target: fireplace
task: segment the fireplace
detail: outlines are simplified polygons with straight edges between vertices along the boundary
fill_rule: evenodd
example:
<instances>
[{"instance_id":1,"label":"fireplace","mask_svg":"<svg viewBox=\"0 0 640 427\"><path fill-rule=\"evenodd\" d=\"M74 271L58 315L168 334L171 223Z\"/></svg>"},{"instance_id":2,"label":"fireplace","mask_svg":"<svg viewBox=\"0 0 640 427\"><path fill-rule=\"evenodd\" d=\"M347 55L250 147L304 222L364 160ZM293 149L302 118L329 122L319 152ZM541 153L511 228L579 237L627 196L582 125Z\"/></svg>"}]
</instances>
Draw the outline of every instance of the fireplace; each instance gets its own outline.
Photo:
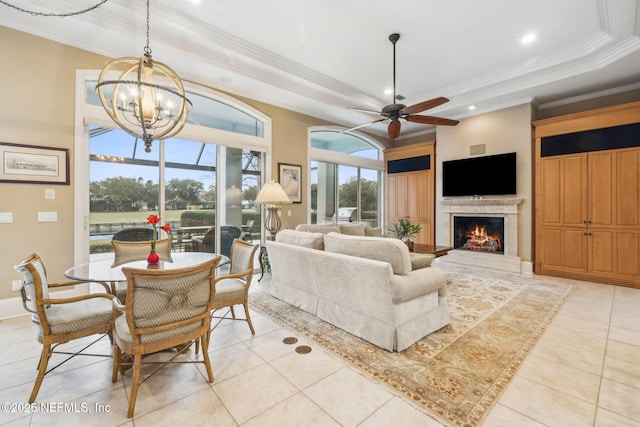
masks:
<instances>
[{"instance_id":1,"label":"fireplace","mask_svg":"<svg viewBox=\"0 0 640 427\"><path fill-rule=\"evenodd\" d=\"M441 200L443 217L441 222L442 232L440 241L454 249L449 251L447 257L448 261L473 266L517 272L521 272L521 260L518 254L518 207L524 199L514 198L502 198L490 199L474 198L470 199L456 198Z\"/></svg>"},{"instance_id":2,"label":"fireplace","mask_svg":"<svg viewBox=\"0 0 640 427\"><path fill-rule=\"evenodd\" d=\"M453 235L453 249L465 250L504 255L504 217L472 216L454 216Z\"/></svg>"}]
</instances>

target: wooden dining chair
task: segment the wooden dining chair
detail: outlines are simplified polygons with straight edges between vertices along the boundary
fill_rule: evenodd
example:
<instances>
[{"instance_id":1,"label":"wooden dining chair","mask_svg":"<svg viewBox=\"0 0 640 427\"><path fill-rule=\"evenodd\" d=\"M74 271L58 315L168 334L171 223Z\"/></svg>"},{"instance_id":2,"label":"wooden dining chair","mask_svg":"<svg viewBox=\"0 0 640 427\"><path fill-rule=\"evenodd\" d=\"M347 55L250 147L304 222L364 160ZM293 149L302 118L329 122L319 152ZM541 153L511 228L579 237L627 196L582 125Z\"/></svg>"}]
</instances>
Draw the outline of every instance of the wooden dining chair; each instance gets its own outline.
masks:
<instances>
[{"instance_id":1,"label":"wooden dining chair","mask_svg":"<svg viewBox=\"0 0 640 427\"><path fill-rule=\"evenodd\" d=\"M123 241L111 240L115 255L114 262L114 266L123 264L128 262L146 259L150 252L151 248L151 241ZM155 249L161 260L167 261L171 261L172 242L173 238L171 237L166 237L168 238L156 240L156 245Z\"/></svg>"},{"instance_id":2,"label":"wooden dining chair","mask_svg":"<svg viewBox=\"0 0 640 427\"><path fill-rule=\"evenodd\" d=\"M143 355L173 348L180 348L180 354L188 349L191 342L195 341L204 348L208 347L210 335L210 313L212 309L215 295L215 268L222 257L219 256L199 265L172 270L121 268L127 279L127 302L123 305L116 297L113 304L116 311L113 332L113 359L112 382L116 381L123 362L123 353L130 355L133 359L132 386L127 416L133 417L141 376L141 365L155 362L142 362ZM213 382L214 378L210 363L208 352L203 352L203 360L187 363L204 363L209 382ZM170 362L158 362L164 365Z\"/></svg>"},{"instance_id":3,"label":"wooden dining chair","mask_svg":"<svg viewBox=\"0 0 640 427\"><path fill-rule=\"evenodd\" d=\"M38 340L42 345L42 352L37 366L38 372L28 403L34 403L44 378L50 372L77 355L85 355L111 357L111 355L84 353L85 350L111 332L113 315L112 304L113 295L109 293L96 293L63 298L52 297L49 292L51 289L71 286L84 283L80 281L71 281L60 283L48 283L45 265L38 253L34 253L14 266L15 270L21 273L24 277L20 291L24 308L32 314L32 320L38 327ZM103 334L88 345L84 345L80 351L69 352L56 350L59 345L81 338L90 336L95 334ZM61 354L69 356L52 368L47 369L50 359L54 354Z\"/></svg>"},{"instance_id":4,"label":"wooden dining chair","mask_svg":"<svg viewBox=\"0 0 640 427\"><path fill-rule=\"evenodd\" d=\"M230 253L230 269L228 274L220 275L216 280L216 294L214 304L214 311L222 308L229 307L233 319L240 320L246 320L249 326L251 333L255 336L255 331L251 321L248 305L248 294L251 283L253 277L255 253L259 246L258 244L252 244L237 238L233 240ZM245 312L245 319L236 319L235 314L234 305L242 304ZM223 319L227 318L225 313L225 316L212 316L215 318L220 319L216 325Z\"/></svg>"}]
</instances>

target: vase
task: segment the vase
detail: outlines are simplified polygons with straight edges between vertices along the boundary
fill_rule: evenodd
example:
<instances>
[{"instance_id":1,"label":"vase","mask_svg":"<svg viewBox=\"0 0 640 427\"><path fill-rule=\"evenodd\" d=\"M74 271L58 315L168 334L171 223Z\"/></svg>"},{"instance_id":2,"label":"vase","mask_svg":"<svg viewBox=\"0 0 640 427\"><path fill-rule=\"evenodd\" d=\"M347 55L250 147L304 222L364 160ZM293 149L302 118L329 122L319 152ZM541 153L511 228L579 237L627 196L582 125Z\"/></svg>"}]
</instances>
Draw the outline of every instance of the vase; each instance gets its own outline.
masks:
<instances>
[{"instance_id":1,"label":"vase","mask_svg":"<svg viewBox=\"0 0 640 427\"><path fill-rule=\"evenodd\" d=\"M406 241L405 239L405 244L406 244L410 252L413 252L414 250L414 241L411 239L407 239Z\"/></svg>"},{"instance_id":2,"label":"vase","mask_svg":"<svg viewBox=\"0 0 640 427\"><path fill-rule=\"evenodd\" d=\"M151 251L147 258L148 265L149 264L154 265L158 264L159 260L160 259L158 254L154 251Z\"/></svg>"}]
</instances>

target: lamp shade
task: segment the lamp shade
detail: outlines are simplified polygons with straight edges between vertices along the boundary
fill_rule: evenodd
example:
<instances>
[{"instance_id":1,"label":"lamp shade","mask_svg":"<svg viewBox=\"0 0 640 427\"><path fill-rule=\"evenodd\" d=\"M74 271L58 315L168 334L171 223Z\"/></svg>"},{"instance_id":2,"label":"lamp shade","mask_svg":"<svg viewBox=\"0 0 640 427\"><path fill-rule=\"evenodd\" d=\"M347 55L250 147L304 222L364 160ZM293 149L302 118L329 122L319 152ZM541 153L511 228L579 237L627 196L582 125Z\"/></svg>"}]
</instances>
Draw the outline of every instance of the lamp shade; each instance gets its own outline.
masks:
<instances>
[{"instance_id":1,"label":"lamp shade","mask_svg":"<svg viewBox=\"0 0 640 427\"><path fill-rule=\"evenodd\" d=\"M265 184L259 193L254 201L255 204L287 204L292 203L288 197L279 183L275 182L272 180Z\"/></svg>"}]
</instances>

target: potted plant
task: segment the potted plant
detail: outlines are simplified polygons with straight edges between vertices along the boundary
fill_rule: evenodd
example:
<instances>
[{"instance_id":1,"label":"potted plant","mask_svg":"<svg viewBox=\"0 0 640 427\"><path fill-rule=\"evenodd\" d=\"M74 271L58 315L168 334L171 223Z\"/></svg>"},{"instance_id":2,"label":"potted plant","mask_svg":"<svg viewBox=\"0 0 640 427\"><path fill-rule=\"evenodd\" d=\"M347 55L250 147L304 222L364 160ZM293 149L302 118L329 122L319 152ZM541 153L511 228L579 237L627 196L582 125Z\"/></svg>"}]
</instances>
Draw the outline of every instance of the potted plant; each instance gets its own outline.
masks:
<instances>
[{"instance_id":1,"label":"potted plant","mask_svg":"<svg viewBox=\"0 0 640 427\"><path fill-rule=\"evenodd\" d=\"M413 237L421 231L421 225L416 223L412 223L408 218L402 218L397 221L391 223L388 228L389 232L393 234L397 238L401 240L406 243L410 251L413 251L414 246L414 242Z\"/></svg>"}]
</instances>

